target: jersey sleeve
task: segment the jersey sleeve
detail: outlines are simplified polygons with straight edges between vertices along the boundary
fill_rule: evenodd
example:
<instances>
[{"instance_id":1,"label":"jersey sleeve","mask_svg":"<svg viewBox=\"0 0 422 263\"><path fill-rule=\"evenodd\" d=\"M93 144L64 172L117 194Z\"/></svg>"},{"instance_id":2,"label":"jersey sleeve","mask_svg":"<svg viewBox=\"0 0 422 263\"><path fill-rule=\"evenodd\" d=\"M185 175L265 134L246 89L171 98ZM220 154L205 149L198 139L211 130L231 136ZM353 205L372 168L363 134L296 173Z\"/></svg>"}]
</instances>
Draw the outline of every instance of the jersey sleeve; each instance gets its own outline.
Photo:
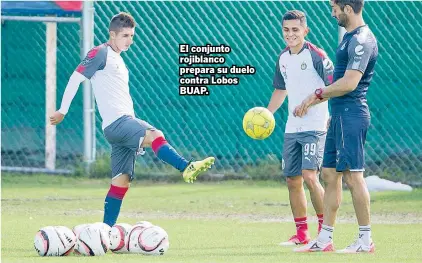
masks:
<instances>
[{"instance_id":1,"label":"jersey sleeve","mask_svg":"<svg viewBox=\"0 0 422 263\"><path fill-rule=\"evenodd\" d=\"M332 62L327 55L326 52L321 49L312 48L310 49L314 68L320 77L324 82L326 86L332 84L333 80L334 66Z\"/></svg>"},{"instance_id":2,"label":"jersey sleeve","mask_svg":"<svg viewBox=\"0 0 422 263\"><path fill-rule=\"evenodd\" d=\"M107 47L106 45L102 45L94 48L89 51L84 59L78 66L75 71L77 71L88 79L89 79L99 70L105 69L104 68L106 64L107 54Z\"/></svg>"},{"instance_id":3,"label":"jersey sleeve","mask_svg":"<svg viewBox=\"0 0 422 263\"><path fill-rule=\"evenodd\" d=\"M286 90L284 78L283 77L280 68L280 59L281 55L279 55L276 64L275 71L273 81L273 86L275 89Z\"/></svg>"},{"instance_id":4,"label":"jersey sleeve","mask_svg":"<svg viewBox=\"0 0 422 263\"><path fill-rule=\"evenodd\" d=\"M346 70L357 70L364 73L366 69L373 52L374 48L374 43L368 39L358 41L359 37L353 37L349 43L348 50L348 62Z\"/></svg>"}]
</instances>

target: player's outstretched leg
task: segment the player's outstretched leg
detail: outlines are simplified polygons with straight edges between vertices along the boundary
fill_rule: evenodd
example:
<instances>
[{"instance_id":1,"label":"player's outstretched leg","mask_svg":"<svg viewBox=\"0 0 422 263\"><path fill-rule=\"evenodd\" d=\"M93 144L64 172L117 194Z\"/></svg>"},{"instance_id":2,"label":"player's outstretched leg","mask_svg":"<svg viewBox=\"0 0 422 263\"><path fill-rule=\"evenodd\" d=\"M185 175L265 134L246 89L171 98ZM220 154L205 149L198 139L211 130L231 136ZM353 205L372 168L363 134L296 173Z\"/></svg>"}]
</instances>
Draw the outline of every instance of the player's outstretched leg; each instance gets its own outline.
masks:
<instances>
[{"instance_id":1,"label":"player's outstretched leg","mask_svg":"<svg viewBox=\"0 0 422 263\"><path fill-rule=\"evenodd\" d=\"M191 183L196 180L197 176L209 169L214 163L215 159L214 157L209 157L205 159L200 161L190 162L183 157L169 144L165 138L163 133L159 130L147 130L144 140L141 147L146 147L150 146L158 158L167 163L171 165L175 168L182 172L183 178L186 182Z\"/></svg>"}]
</instances>

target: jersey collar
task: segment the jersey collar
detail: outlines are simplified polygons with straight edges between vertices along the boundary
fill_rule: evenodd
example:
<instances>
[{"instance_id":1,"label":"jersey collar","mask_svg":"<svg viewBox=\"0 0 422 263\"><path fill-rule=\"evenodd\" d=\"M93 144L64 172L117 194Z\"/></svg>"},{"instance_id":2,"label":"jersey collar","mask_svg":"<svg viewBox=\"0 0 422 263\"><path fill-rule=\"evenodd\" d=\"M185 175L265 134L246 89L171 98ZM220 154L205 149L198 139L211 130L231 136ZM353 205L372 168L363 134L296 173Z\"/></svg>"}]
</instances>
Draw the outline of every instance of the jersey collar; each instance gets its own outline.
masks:
<instances>
[{"instance_id":1,"label":"jersey collar","mask_svg":"<svg viewBox=\"0 0 422 263\"><path fill-rule=\"evenodd\" d=\"M345 35L353 35L362 28L365 27L367 27L366 23L365 25L360 26L356 28L350 32L346 32Z\"/></svg>"},{"instance_id":2,"label":"jersey collar","mask_svg":"<svg viewBox=\"0 0 422 263\"><path fill-rule=\"evenodd\" d=\"M292 55L299 55L307 46L308 42L306 41L305 41L303 46L300 51L296 54L292 54L291 51L290 47L289 49L289 54Z\"/></svg>"},{"instance_id":3,"label":"jersey collar","mask_svg":"<svg viewBox=\"0 0 422 263\"><path fill-rule=\"evenodd\" d=\"M103 44L107 45L106 46L110 47L113 52L119 55L120 55L120 54L116 52L112 46L107 42Z\"/></svg>"}]
</instances>

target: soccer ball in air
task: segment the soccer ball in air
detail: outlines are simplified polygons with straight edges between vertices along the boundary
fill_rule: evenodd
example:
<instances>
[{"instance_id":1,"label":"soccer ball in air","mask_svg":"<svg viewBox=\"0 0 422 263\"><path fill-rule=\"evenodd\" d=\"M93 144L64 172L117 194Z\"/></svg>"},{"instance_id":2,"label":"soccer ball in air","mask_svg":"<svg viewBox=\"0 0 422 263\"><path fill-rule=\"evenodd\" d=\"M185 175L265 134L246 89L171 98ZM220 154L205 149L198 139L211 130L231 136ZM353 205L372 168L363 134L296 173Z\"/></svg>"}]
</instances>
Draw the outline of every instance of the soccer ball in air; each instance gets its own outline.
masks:
<instances>
[{"instance_id":1,"label":"soccer ball in air","mask_svg":"<svg viewBox=\"0 0 422 263\"><path fill-rule=\"evenodd\" d=\"M158 226L153 225L149 227L144 228L135 225L131 230L128 237L128 241L127 248L130 253L137 253L147 255L162 255L168 250L169 246L169 240L168 235L165 230Z\"/></svg>"},{"instance_id":2,"label":"soccer ball in air","mask_svg":"<svg viewBox=\"0 0 422 263\"><path fill-rule=\"evenodd\" d=\"M265 139L271 135L274 130L275 126L275 120L273 115L267 108L261 107L255 107L246 112L243 119L243 128L246 134L250 137L254 139L261 140Z\"/></svg>"},{"instance_id":3,"label":"soccer ball in air","mask_svg":"<svg viewBox=\"0 0 422 263\"><path fill-rule=\"evenodd\" d=\"M40 256L65 256L69 255L72 251L75 245L76 238L73 232L69 228L62 226L49 226L40 229L36 234L34 240L34 247L37 252Z\"/></svg>"}]
</instances>

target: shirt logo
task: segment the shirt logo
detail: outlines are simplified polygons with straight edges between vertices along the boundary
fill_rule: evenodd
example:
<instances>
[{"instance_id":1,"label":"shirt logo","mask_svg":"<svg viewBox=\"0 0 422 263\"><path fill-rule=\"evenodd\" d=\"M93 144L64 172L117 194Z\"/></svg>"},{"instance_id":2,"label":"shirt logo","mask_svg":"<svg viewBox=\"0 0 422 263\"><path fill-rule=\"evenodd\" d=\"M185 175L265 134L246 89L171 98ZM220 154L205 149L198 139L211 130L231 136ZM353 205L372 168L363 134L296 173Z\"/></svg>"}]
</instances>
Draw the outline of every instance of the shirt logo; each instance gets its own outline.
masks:
<instances>
[{"instance_id":1,"label":"shirt logo","mask_svg":"<svg viewBox=\"0 0 422 263\"><path fill-rule=\"evenodd\" d=\"M346 46L346 42L341 46L340 50L344 50L345 46Z\"/></svg>"},{"instance_id":2,"label":"shirt logo","mask_svg":"<svg viewBox=\"0 0 422 263\"><path fill-rule=\"evenodd\" d=\"M355 48L355 53L359 56L363 55L364 54L364 50L362 45L357 45Z\"/></svg>"},{"instance_id":3,"label":"shirt logo","mask_svg":"<svg viewBox=\"0 0 422 263\"><path fill-rule=\"evenodd\" d=\"M327 58L326 57L323 61L323 65L325 69L330 69L332 66L332 62Z\"/></svg>"},{"instance_id":4,"label":"shirt logo","mask_svg":"<svg viewBox=\"0 0 422 263\"><path fill-rule=\"evenodd\" d=\"M287 80L287 75L286 71L287 71L285 66L283 65L282 64L282 69L281 69L283 77Z\"/></svg>"},{"instance_id":5,"label":"shirt logo","mask_svg":"<svg viewBox=\"0 0 422 263\"><path fill-rule=\"evenodd\" d=\"M301 65L301 68L302 70L306 70L307 66L307 65L304 61Z\"/></svg>"}]
</instances>

